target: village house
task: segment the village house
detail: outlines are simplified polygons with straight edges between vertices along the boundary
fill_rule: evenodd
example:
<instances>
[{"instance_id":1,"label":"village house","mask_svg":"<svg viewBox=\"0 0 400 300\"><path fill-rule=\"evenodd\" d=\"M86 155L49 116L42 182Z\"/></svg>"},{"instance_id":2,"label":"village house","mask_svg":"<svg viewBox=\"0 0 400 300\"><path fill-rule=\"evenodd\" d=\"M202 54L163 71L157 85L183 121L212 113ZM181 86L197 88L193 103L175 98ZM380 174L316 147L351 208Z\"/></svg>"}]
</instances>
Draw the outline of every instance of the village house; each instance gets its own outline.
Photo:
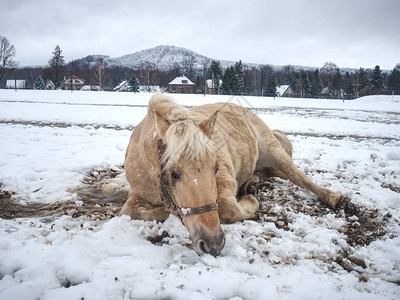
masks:
<instances>
[{"instance_id":1,"label":"village house","mask_svg":"<svg viewBox=\"0 0 400 300\"><path fill-rule=\"evenodd\" d=\"M194 93L195 91L195 84L189 80L186 76L182 75L182 76L176 78L168 84L168 89L170 93Z\"/></svg>"},{"instance_id":2,"label":"village house","mask_svg":"<svg viewBox=\"0 0 400 300\"><path fill-rule=\"evenodd\" d=\"M84 85L84 80L74 75L72 75L72 76L68 78L64 78L64 79L61 83L61 89L64 90L71 90L72 87L72 90L80 90Z\"/></svg>"},{"instance_id":3,"label":"village house","mask_svg":"<svg viewBox=\"0 0 400 300\"><path fill-rule=\"evenodd\" d=\"M146 92L151 93L159 92L160 91L160 87L156 85L151 85L147 86L143 85L139 85L139 92L146 93ZM127 92L131 91L130 87L129 82L128 80L124 80L116 86L113 90L113 91L120 92Z\"/></svg>"},{"instance_id":4,"label":"village house","mask_svg":"<svg viewBox=\"0 0 400 300\"><path fill-rule=\"evenodd\" d=\"M293 92L290 86L291 85L278 85L276 88L278 98L279 97L291 97L293 96Z\"/></svg>"},{"instance_id":5,"label":"village house","mask_svg":"<svg viewBox=\"0 0 400 300\"><path fill-rule=\"evenodd\" d=\"M101 91L100 86L98 85L85 85L79 90L82 91Z\"/></svg>"},{"instance_id":6,"label":"village house","mask_svg":"<svg viewBox=\"0 0 400 300\"><path fill-rule=\"evenodd\" d=\"M54 90L56 89L55 85L52 81L48 79L46 82L45 89L48 90Z\"/></svg>"},{"instance_id":7,"label":"village house","mask_svg":"<svg viewBox=\"0 0 400 300\"><path fill-rule=\"evenodd\" d=\"M160 88L158 85L147 85L149 86L143 85L139 85L139 92L148 93L153 93L160 92L161 89Z\"/></svg>"},{"instance_id":8,"label":"village house","mask_svg":"<svg viewBox=\"0 0 400 300\"><path fill-rule=\"evenodd\" d=\"M125 92L129 91L129 81L127 80L125 80L123 81L116 86L113 90L113 91L120 92Z\"/></svg>"},{"instance_id":9,"label":"village house","mask_svg":"<svg viewBox=\"0 0 400 300\"><path fill-rule=\"evenodd\" d=\"M26 87L26 80L18 80L12 79L14 80L6 80L6 89L25 89Z\"/></svg>"},{"instance_id":10,"label":"village house","mask_svg":"<svg viewBox=\"0 0 400 300\"><path fill-rule=\"evenodd\" d=\"M206 81L206 94L218 94L218 92L222 85L223 81L221 80L219 80L219 84L217 87L217 83L216 79L209 79L207 80Z\"/></svg>"}]
</instances>

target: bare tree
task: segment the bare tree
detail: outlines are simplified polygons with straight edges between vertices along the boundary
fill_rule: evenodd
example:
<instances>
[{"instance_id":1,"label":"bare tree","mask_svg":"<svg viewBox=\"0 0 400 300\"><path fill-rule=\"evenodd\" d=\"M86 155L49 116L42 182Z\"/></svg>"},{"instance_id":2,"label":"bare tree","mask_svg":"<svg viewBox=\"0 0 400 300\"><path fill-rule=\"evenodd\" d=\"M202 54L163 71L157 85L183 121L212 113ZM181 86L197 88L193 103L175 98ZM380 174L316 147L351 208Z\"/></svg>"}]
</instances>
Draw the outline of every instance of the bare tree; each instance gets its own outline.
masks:
<instances>
[{"instance_id":1,"label":"bare tree","mask_svg":"<svg viewBox=\"0 0 400 300\"><path fill-rule=\"evenodd\" d=\"M326 62L320 70L320 76L323 87L328 88L328 92L331 97L333 93L335 76L336 76L339 69L338 67L335 63L331 62Z\"/></svg>"},{"instance_id":2,"label":"bare tree","mask_svg":"<svg viewBox=\"0 0 400 300\"><path fill-rule=\"evenodd\" d=\"M201 60L201 61L203 68L203 81L204 81L203 85L204 93L204 97L206 94L206 80L207 80L206 76L206 72L208 69L210 65L211 61L209 58L205 57L204 56Z\"/></svg>"},{"instance_id":3,"label":"bare tree","mask_svg":"<svg viewBox=\"0 0 400 300\"><path fill-rule=\"evenodd\" d=\"M108 70L107 64L103 61L105 60L101 58L96 61L96 65L92 68L91 73L91 80L94 85L98 85L101 91L103 89L104 85L108 83L110 79L110 74Z\"/></svg>"},{"instance_id":4,"label":"bare tree","mask_svg":"<svg viewBox=\"0 0 400 300\"><path fill-rule=\"evenodd\" d=\"M196 60L195 56L191 53L186 55L185 56L182 61L182 66L184 70L185 74L185 75L189 77L189 79L193 79L192 76L193 78L194 65Z\"/></svg>"},{"instance_id":5,"label":"bare tree","mask_svg":"<svg viewBox=\"0 0 400 300\"><path fill-rule=\"evenodd\" d=\"M12 60L15 55L16 55L16 51L14 45L12 45L6 37L2 36L0 36L0 80L2 79L5 73L5 70L15 63Z\"/></svg>"},{"instance_id":6,"label":"bare tree","mask_svg":"<svg viewBox=\"0 0 400 300\"><path fill-rule=\"evenodd\" d=\"M139 70L138 78L141 85L145 86L148 92L152 91L151 90L151 86L153 86L157 84L158 80L158 72L155 65L149 62L145 62L140 65Z\"/></svg>"},{"instance_id":7,"label":"bare tree","mask_svg":"<svg viewBox=\"0 0 400 300\"><path fill-rule=\"evenodd\" d=\"M17 80L19 64L19 62L12 60L8 63L8 69L11 70L12 73L14 78L14 86L16 92L18 88Z\"/></svg>"}]
</instances>

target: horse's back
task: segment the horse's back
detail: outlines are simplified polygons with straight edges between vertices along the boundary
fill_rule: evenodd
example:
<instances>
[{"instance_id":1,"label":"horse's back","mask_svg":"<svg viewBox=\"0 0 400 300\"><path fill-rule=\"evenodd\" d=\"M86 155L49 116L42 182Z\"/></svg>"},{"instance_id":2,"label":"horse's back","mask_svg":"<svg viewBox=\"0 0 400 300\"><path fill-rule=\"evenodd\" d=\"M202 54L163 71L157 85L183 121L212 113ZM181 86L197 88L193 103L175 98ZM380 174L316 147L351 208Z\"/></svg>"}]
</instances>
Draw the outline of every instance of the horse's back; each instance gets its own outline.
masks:
<instances>
[{"instance_id":1,"label":"horse's back","mask_svg":"<svg viewBox=\"0 0 400 300\"><path fill-rule=\"evenodd\" d=\"M206 118L216 111L219 110L213 131L210 137L218 151L218 153L231 162L236 176L235 176L239 186L246 182L253 174L258 156L258 151L257 130L251 122L255 115L249 110L236 104L228 103L216 103L198 106L190 109L191 113L200 115Z\"/></svg>"},{"instance_id":2,"label":"horse's back","mask_svg":"<svg viewBox=\"0 0 400 300\"><path fill-rule=\"evenodd\" d=\"M125 156L125 167L126 177L133 191L140 191L140 194L146 194L146 199L157 201L159 200L158 191L158 177L159 168L157 146L157 133L154 124L148 114L138 125L137 125L132 133L128 147Z\"/></svg>"}]
</instances>

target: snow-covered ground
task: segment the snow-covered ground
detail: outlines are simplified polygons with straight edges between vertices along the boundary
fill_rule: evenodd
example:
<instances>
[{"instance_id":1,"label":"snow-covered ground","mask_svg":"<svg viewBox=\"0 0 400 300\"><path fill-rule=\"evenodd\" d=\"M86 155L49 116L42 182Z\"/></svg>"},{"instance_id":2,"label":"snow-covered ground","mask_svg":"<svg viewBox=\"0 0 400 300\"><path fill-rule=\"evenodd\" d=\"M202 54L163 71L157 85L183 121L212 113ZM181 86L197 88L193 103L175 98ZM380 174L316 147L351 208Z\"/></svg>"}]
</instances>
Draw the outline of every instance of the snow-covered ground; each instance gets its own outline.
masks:
<instances>
[{"instance_id":1,"label":"snow-covered ground","mask_svg":"<svg viewBox=\"0 0 400 300\"><path fill-rule=\"evenodd\" d=\"M249 221L223 226L227 234L227 242L221 256L216 258L209 255L199 256L191 248L187 231L174 216L162 223L131 220L126 217L115 217L107 221L67 215L50 217L0 219L0 299L152 299L156 298L197 299L398 299L400 295L400 96L371 96L352 101L301 99L188 95L171 95L179 104L190 106L213 102L234 102L253 109L270 127L284 130L294 144L294 163L318 183L340 191L360 207L371 210L377 208L379 216L390 215L383 224L382 236L369 243L350 243L345 228L364 224L357 216L343 217L343 212L328 210L321 215L293 210L281 202L270 209L270 215L284 214L290 218L283 225L268 219ZM122 165L131 130L144 117L149 94L49 91L20 91L0 90L0 190L14 193L11 198L20 203L50 203L68 201L80 203L79 196L73 191L91 171ZM316 203L314 196L284 181L277 180L272 183L274 191L265 191L266 198L278 194L286 199ZM159 242L154 244L147 239L158 238Z\"/></svg>"}]
</instances>

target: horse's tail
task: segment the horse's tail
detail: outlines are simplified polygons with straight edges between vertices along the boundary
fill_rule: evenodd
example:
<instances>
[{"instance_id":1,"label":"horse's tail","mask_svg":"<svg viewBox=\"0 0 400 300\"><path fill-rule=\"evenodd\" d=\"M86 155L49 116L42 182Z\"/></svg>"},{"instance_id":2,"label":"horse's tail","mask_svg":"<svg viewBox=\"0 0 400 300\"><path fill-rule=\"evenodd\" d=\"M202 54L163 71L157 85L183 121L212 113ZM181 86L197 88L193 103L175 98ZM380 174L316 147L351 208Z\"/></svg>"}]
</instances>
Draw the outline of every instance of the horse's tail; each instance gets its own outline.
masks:
<instances>
[{"instance_id":1,"label":"horse's tail","mask_svg":"<svg viewBox=\"0 0 400 300\"><path fill-rule=\"evenodd\" d=\"M286 152L288 154L292 157L293 151L293 146L289 139L287 137L282 131L275 129L276 130L272 130L272 131L274 135L278 140L279 141Z\"/></svg>"}]
</instances>

